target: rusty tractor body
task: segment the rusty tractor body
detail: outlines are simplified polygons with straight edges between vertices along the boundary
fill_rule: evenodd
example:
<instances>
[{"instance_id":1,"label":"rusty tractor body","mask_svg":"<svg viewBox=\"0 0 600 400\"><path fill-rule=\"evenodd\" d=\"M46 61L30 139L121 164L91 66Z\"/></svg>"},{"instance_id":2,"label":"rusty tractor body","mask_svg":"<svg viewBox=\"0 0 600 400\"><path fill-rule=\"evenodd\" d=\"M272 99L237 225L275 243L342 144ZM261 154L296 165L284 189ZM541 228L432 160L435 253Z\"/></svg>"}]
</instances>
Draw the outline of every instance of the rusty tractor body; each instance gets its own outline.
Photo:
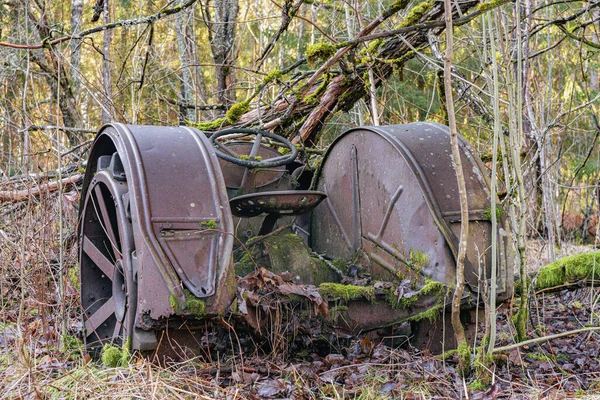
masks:
<instances>
[{"instance_id":1,"label":"rusty tractor body","mask_svg":"<svg viewBox=\"0 0 600 400\"><path fill-rule=\"evenodd\" d=\"M244 129L221 131L210 137L198 130L186 127L133 126L113 123L102 128L95 139L86 170L80 215L81 302L84 313L84 338L91 349L107 343L125 344L128 340L134 350L152 350L158 345L156 332L185 321L193 324L226 312L236 293L233 250L253 236L276 236L279 231L300 237L297 257L309 260L311 255L343 267L338 273L305 278L309 284L340 284L366 277L380 297L351 299L342 319L345 328L357 332L417 319L432 309L443 309L455 280L455 264L460 226L460 208L447 127L428 123L351 129L331 144L317 171L310 171L298 160L296 147L284 138L270 133ZM461 138L461 152L469 198L470 232L465 277L467 284L465 304L481 290L491 273L491 235L489 182L482 164L467 142ZM512 294L512 267L509 242L503 218L499 218L497 290L501 300ZM294 259L275 260L271 263L294 269L305 267Z\"/></svg>"}]
</instances>

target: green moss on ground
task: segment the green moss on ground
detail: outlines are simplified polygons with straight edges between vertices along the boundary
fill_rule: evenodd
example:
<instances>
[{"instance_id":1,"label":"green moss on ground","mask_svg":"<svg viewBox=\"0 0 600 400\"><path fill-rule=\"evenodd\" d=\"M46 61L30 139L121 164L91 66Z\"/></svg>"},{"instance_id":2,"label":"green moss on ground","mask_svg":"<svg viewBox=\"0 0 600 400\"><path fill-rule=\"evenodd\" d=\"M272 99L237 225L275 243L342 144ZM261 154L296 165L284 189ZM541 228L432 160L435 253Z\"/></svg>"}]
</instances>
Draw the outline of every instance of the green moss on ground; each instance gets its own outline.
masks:
<instances>
[{"instance_id":1,"label":"green moss on ground","mask_svg":"<svg viewBox=\"0 0 600 400\"><path fill-rule=\"evenodd\" d=\"M347 301L361 297L373 301L374 299L374 286L365 286L347 285L329 282L319 284L319 291L322 297L338 298Z\"/></svg>"},{"instance_id":2,"label":"green moss on ground","mask_svg":"<svg viewBox=\"0 0 600 400\"><path fill-rule=\"evenodd\" d=\"M563 258L545 266L539 270L535 284L535 288L540 290L588 279L600 279L600 252L591 252L593 253L578 254Z\"/></svg>"},{"instance_id":3,"label":"green moss on ground","mask_svg":"<svg viewBox=\"0 0 600 400\"><path fill-rule=\"evenodd\" d=\"M101 356L101 360L104 365L111 368L120 367L124 367L128 366L131 356L131 342L129 337L121 349L110 344L105 344L102 350Z\"/></svg>"}]
</instances>

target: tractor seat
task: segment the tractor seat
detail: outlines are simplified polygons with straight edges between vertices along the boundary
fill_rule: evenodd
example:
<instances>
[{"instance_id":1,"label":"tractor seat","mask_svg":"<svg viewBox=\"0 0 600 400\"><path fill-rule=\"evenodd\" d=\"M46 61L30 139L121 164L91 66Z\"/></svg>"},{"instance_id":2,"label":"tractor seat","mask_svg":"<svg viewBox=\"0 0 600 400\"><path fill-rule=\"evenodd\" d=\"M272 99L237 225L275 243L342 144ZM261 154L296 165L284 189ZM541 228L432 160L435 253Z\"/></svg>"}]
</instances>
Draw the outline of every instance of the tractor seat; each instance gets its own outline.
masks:
<instances>
[{"instance_id":1,"label":"tractor seat","mask_svg":"<svg viewBox=\"0 0 600 400\"><path fill-rule=\"evenodd\" d=\"M328 196L324 193L319 191L303 190L289 190L285 191L280 191L260 192L242 195L232 198L229 202L231 211L234 216L247 218L257 216L263 213L281 215L299 215L310 211L316 207L321 201Z\"/></svg>"}]
</instances>

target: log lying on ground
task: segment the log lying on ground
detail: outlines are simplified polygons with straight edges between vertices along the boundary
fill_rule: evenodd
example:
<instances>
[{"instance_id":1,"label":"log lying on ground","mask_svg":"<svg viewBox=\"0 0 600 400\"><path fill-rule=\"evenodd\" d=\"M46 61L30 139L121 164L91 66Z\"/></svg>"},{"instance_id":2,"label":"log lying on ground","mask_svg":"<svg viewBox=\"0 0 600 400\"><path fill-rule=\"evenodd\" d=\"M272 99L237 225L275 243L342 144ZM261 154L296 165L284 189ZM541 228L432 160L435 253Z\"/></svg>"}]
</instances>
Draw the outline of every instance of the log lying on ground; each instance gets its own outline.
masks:
<instances>
[{"instance_id":1,"label":"log lying on ground","mask_svg":"<svg viewBox=\"0 0 600 400\"><path fill-rule=\"evenodd\" d=\"M578 254L563 258L556 261L545 266L540 269L535 280L535 289L539 291L542 290L548 290L553 288L573 286L578 284L600 280L600 252L592 252L590 253Z\"/></svg>"},{"instance_id":2,"label":"log lying on ground","mask_svg":"<svg viewBox=\"0 0 600 400\"><path fill-rule=\"evenodd\" d=\"M36 197L43 193L49 193L58 190L62 182L62 187L75 184L83 179L83 174L77 174L72 176L65 178L60 181L54 181L35 187L27 189L12 191L0 191L0 202L18 202L23 201L30 197Z\"/></svg>"}]
</instances>

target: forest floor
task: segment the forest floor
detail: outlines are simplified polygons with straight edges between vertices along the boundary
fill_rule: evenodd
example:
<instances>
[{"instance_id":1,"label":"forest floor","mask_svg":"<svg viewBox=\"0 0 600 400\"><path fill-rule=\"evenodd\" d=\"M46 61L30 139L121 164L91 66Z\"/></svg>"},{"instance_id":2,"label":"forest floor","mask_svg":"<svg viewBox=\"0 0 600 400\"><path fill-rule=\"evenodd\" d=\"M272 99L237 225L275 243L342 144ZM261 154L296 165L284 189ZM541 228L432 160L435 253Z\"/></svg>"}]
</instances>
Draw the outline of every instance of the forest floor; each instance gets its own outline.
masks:
<instances>
[{"instance_id":1,"label":"forest floor","mask_svg":"<svg viewBox=\"0 0 600 400\"><path fill-rule=\"evenodd\" d=\"M572 335L507 351L486 367L474 361L470 374L464 377L458 373L456 356L443 358L408 346L394 347L365 338L344 338L330 345L327 351L308 347L291 351L284 346L276 351L257 346L251 336L234 328L208 328L200 346L207 346L202 355L183 362L153 362L152 357L133 356L125 366L110 369L84 353L78 338L81 328L78 300L75 226L78 197L76 190L69 189L65 194L38 197L28 202L0 204L0 379L0 398L197 398L392 399L467 398L471 399L600 397L600 334L591 332ZM530 300L529 338L541 337L597 324L599 290L586 287L562 291L534 293ZM516 301L507 303L499 308L496 347L514 343L515 329L511 321ZM528 252L532 271L544 264L545 244L541 239L529 243ZM560 255L592 251L592 246L564 245ZM66 286L61 302L57 283L61 276L60 264L64 265ZM61 344L61 331L67 334Z\"/></svg>"}]
</instances>

